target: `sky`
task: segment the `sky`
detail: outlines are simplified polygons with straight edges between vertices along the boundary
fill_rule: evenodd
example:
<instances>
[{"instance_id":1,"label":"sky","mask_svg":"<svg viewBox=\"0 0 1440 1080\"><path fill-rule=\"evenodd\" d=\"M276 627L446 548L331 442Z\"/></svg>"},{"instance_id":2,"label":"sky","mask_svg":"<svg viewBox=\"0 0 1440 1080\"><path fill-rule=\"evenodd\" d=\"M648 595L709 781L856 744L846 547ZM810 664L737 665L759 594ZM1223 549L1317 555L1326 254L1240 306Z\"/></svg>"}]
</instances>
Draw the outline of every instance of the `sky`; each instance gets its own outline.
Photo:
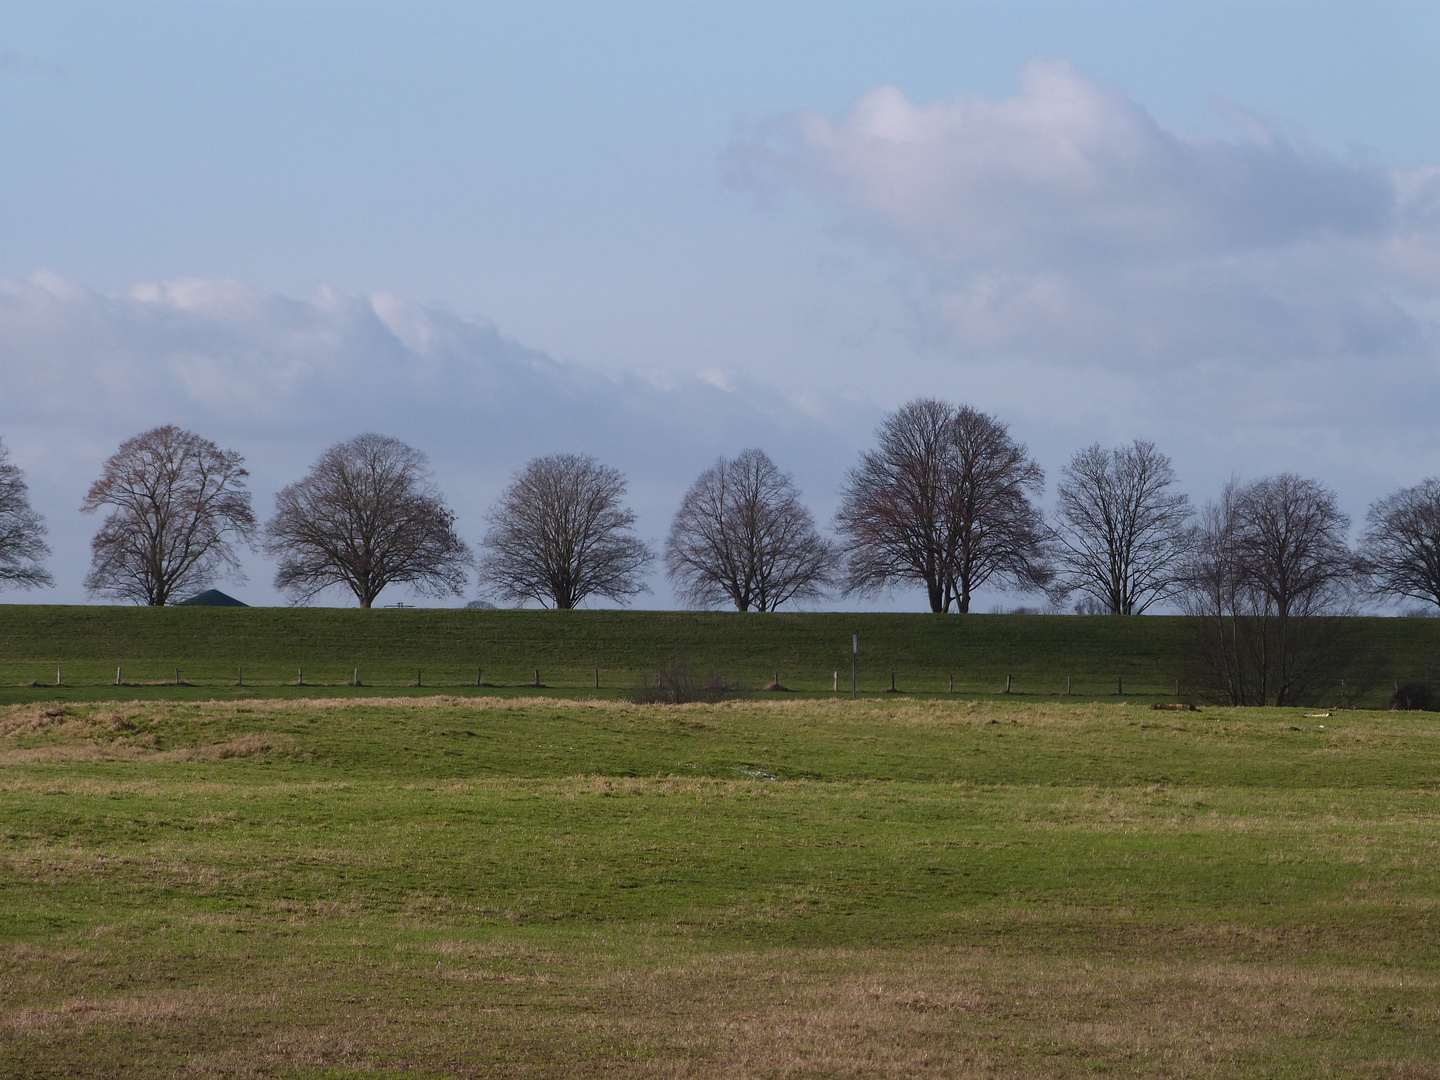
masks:
<instances>
[{"instance_id":1,"label":"sky","mask_svg":"<svg viewBox=\"0 0 1440 1080\"><path fill-rule=\"evenodd\" d=\"M1054 480L1077 449L1150 438L1173 459L1181 488L1202 504L1228 480L1291 470L1323 481L1359 526L1371 501L1439 471L1440 4L1369 2L697 2L19 2L0 0L0 432L48 524L55 589L0 593L0 602L81 602L95 520L77 509L105 459L129 434L177 423L246 456L257 516L333 442L375 429L422 449L472 545L510 475L537 454L587 452L625 472L640 535L660 547L684 489L715 458L759 445L794 478L826 531L846 474L887 412L922 394L978 407L1004 420ZM251 603L281 603L263 556L247 554L245 582L221 586ZM870 605L923 609L921 594L903 589ZM661 574L638 606L675 606ZM993 593L977 609L1035 601ZM416 599L396 587L381 602Z\"/></svg>"}]
</instances>

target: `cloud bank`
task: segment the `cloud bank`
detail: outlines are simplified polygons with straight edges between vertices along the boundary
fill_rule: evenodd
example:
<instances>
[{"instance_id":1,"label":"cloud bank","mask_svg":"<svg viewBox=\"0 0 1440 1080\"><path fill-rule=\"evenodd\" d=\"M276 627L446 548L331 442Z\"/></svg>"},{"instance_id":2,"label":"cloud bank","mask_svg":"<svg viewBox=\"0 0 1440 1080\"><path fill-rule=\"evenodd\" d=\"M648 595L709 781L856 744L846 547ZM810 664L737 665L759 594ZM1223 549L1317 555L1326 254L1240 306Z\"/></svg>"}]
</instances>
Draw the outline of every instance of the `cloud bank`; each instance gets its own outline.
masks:
<instances>
[{"instance_id":1,"label":"cloud bank","mask_svg":"<svg viewBox=\"0 0 1440 1080\"><path fill-rule=\"evenodd\" d=\"M793 402L754 384L705 375L662 384L633 375L613 379L581 365L565 364L502 335L492 323L386 294L355 296L324 289L309 299L292 299L233 281L187 280L137 286L122 296L104 295L44 272L24 281L0 280L0 431L30 478L33 499L49 521L56 556L51 565L62 588L46 597L78 601L93 521L75 510L101 463L125 437L161 423L178 423L245 455L258 515L269 516L273 492L301 476L330 443L372 429L400 438L426 452L469 540L480 539L485 510L511 474L533 456L561 452L589 452L628 473L643 536L661 540L684 487L717 456L759 444L811 486L824 517L835 473L811 467L818 460L842 460L852 453L820 401ZM267 565L252 557L247 597L273 601ZM652 603L669 599L659 580Z\"/></svg>"},{"instance_id":2,"label":"cloud bank","mask_svg":"<svg viewBox=\"0 0 1440 1080\"><path fill-rule=\"evenodd\" d=\"M1044 61L1025 67L1018 95L1000 101L971 95L922 105L889 86L867 91L840 117L801 112L779 118L731 150L730 161L741 183L764 188L799 187L832 208L844 228L911 257L925 273L931 331L967 354L1040 357L1049 362L1160 367L1235 359L1249 364L1434 352L1434 295L1440 280L1440 168L1393 169L1359 155L1338 158L1226 105L1242 134L1232 141L1167 128L1118 89L1080 74L1064 61Z\"/></svg>"}]
</instances>

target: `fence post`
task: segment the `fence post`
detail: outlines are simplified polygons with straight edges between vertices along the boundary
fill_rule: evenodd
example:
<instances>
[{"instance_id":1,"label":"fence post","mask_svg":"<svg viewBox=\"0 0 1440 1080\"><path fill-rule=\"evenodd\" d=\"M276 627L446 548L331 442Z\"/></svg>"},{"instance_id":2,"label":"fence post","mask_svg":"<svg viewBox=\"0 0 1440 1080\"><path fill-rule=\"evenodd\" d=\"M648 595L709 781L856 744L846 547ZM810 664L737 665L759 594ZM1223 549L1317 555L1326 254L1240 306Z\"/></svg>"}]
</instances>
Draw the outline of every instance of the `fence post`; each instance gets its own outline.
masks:
<instances>
[{"instance_id":1,"label":"fence post","mask_svg":"<svg viewBox=\"0 0 1440 1080\"><path fill-rule=\"evenodd\" d=\"M57 672L56 685L59 686L63 684L63 669L57 665Z\"/></svg>"},{"instance_id":2,"label":"fence post","mask_svg":"<svg viewBox=\"0 0 1440 1080\"><path fill-rule=\"evenodd\" d=\"M838 692L838 669L832 672L832 692Z\"/></svg>"},{"instance_id":3,"label":"fence post","mask_svg":"<svg viewBox=\"0 0 1440 1080\"><path fill-rule=\"evenodd\" d=\"M238 675L237 686L243 686L243 666L238 668Z\"/></svg>"},{"instance_id":4,"label":"fence post","mask_svg":"<svg viewBox=\"0 0 1440 1080\"><path fill-rule=\"evenodd\" d=\"M954 679L953 675L949 675L948 685L949 693L953 694L954 690Z\"/></svg>"},{"instance_id":5,"label":"fence post","mask_svg":"<svg viewBox=\"0 0 1440 1080\"><path fill-rule=\"evenodd\" d=\"M1067 696L1071 695L1072 691L1072 685L1073 677L1067 676L1066 688L1065 692Z\"/></svg>"},{"instance_id":6,"label":"fence post","mask_svg":"<svg viewBox=\"0 0 1440 1080\"><path fill-rule=\"evenodd\" d=\"M417 667L417 677L416 686L419 687L423 685L421 673L421 669Z\"/></svg>"},{"instance_id":7,"label":"fence post","mask_svg":"<svg viewBox=\"0 0 1440 1080\"><path fill-rule=\"evenodd\" d=\"M358 667L353 669L352 678L352 686L359 686L358 673Z\"/></svg>"},{"instance_id":8,"label":"fence post","mask_svg":"<svg viewBox=\"0 0 1440 1080\"><path fill-rule=\"evenodd\" d=\"M1117 676L1117 696L1123 696L1123 678Z\"/></svg>"},{"instance_id":9,"label":"fence post","mask_svg":"<svg viewBox=\"0 0 1440 1080\"><path fill-rule=\"evenodd\" d=\"M303 677L303 668L297 668L297 686L304 686Z\"/></svg>"},{"instance_id":10,"label":"fence post","mask_svg":"<svg viewBox=\"0 0 1440 1080\"><path fill-rule=\"evenodd\" d=\"M538 688L541 685L540 680L540 672L539 669L535 669L534 686Z\"/></svg>"},{"instance_id":11,"label":"fence post","mask_svg":"<svg viewBox=\"0 0 1440 1080\"><path fill-rule=\"evenodd\" d=\"M890 685L890 689L893 693L896 689L896 684L895 673L892 669L891 676Z\"/></svg>"},{"instance_id":12,"label":"fence post","mask_svg":"<svg viewBox=\"0 0 1440 1080\"><path fill-rule=\"evenodd\" d=\"M120 686L122 683L122 670L121 666L117 666L117 672L115 685Z\"/></svg>"},{"instance_id":13,"label":"fence post","mask_svg":"<svg viewBox=\"0 0 1440 1080\"><path fill-rule=\"evenodd\" d=\"M600 686L600 676L598 666L594 668L595 689L599 690Z\"/></svg>"},{"instance_id":14,"label":"fence post","mask_svg":"<svg viewBox=\"0 0 1440 1080\"><path fill-rule=\"evenodd\" d=\"M180 672L178 668L175 671L175 685L180 685Z\"/></svg>"},{"instance_id":15,"label":"fence post","mask_svg":"<svg viewBox=\"0 0 1440 1080\"><path fill-rule=\"evenodd\" d=\"M1007 674L1004 693L1009 694L1011 693L1012 685L1012 675Z\"/></svg>"}]
</instances>

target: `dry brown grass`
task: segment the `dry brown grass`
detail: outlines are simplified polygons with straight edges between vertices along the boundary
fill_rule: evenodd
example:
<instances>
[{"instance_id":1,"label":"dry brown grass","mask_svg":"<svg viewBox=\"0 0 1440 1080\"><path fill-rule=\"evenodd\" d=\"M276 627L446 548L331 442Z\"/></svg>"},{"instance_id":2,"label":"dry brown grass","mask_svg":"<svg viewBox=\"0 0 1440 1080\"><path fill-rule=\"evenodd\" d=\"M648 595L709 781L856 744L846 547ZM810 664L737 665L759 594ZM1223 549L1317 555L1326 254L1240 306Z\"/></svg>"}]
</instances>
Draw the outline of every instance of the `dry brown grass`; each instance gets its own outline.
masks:
<instances>
[{"instance_id":1,"label":"dry brown grass","mask_svg":"<svg viewBox=\"0 0 1440 1080\"><path fill-rule=\"evenodd\" d=\"M174 1040L193 1031L195 1048L167 1076L256 1076L337 1069L403 1071L422 1076L545 1076L586 1074L639 1080L711 1077L962 1077L1055 1078L1090 1075L1101 1065L1109 1075L1174 1077L1329 1076L1440 1077L1430 1036L1440 1023L1434 976L1418 987L1413 976L1340 966L1240 964L1202 960L1136 964L942 946L903 950L843 949L749 951L675 956L672 946L618 963L603 954L545 951L516 942L447 940L406 947L395 961L348 974L349 989L337 1000L315 996L313 961L275 972L263 988L185 990L78 997L0 1014L0 1031L41 1048L144 1029ZM1416 1032L1408 1051L1344 1062L1327 1057L1318 1033L1342 1037L1364 1021L1369 998L1419 1001L1402 1018ZM211 1046L202 1033L216 1027L243 1028L250 1036Z\"/></svg>"},{"instance_id":2,"label":"dry brown grass","mask_svg":"<svg viewBox=\"0 0 1440 1080\"><path fill-rule=\"evenodd\" d=\"M289 735L273 733L254 733L241 735L216 743L161 751L156 749L156 737L152 732L133 737L104 741L88 740L83 742L15 749L0 751L0 765L72 762L125 761L182 762L206 762L258 756L294 748L294 741Z\"/></svg>"}]
</instances>

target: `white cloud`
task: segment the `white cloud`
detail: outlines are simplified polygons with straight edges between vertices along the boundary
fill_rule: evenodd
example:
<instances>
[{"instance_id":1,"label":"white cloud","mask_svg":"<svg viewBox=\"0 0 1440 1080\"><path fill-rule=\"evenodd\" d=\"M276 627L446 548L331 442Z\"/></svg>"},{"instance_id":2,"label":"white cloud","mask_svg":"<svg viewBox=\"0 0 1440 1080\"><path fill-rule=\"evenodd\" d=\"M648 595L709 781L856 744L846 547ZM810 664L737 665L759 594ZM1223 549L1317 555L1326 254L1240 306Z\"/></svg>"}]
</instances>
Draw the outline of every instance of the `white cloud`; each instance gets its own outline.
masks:
<instances>
[{"instance_id":1,"label":"white cloud","mask_svg":"<svg viewBox=\"0 0 1440 1080\"><path fill-rule=\"evenodd\" d=\"M801 409L765 388L734 377L678 378L666 387L636 376L611 378L579 365L564 364L502 335L492 323L386 294L354 297L326 289L302 301L232 281L186 280L138 286L123 295L104 295L43 272L26 281L0 280L0 432L29 476L36 504L50 521L60 598L79 601L85 541L95 524L75 511L102 460L126 437L156 424L176 422L246 455L258 514L268 517L272 492L301 476L326 445L368 429L395 435L428 453L467 537L479 539L485 509L513 471L534 455L568 451L589 452L627 472L645 536L661 540L683 488L718 455L760 444L809 486L823 517L836 479L833 464L854 452L833 419L808 399ZM269 598L269 567L252 558L247 597ZM868 412L857 432L867 432L874 417ZM654 603L669 597L658 581Z\"/></svg>"},{"instance_id":2,"label":"white cloud","mask_svg":"<svg viewBox=\"0 0 1440 1080\"><path fill-rule=\"evenodd\" d=\"M1440 283L1440 169L1395 170L1362 156L1336 157L1232 108L1244 131L1233 141L1167 128L1117 88L1087 78L1059 60L1028 64L1017 95L1000 101L971 95L929 104L912 102L892 86L870 90L839 118L806 112L780 117L730 155L744 183L800 186L834 209L843 226L906 253L924 270L927 332L968 359L1026 355L1061 365L1096 362L1166 369L1210 359L1261 365L1311 359L1433 353L1434 290Z\"/></svg>"}]
</instances>

